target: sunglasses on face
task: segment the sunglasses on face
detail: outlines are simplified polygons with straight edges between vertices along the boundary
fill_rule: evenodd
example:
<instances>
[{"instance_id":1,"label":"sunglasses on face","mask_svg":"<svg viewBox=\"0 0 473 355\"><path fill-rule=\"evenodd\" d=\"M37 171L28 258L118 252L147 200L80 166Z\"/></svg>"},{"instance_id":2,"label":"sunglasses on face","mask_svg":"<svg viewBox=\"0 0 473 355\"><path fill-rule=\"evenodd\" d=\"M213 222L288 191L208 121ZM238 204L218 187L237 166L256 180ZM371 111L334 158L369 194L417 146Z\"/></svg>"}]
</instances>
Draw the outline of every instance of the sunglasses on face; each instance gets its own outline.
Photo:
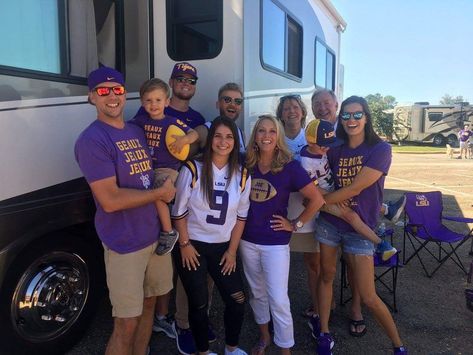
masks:
<instances>
[{"instance_id":1,"label":"sunglasses on face","mask_svg":"<svg viewBox=\"0 0 473 355\"><path fill-rule=\"evenodd\" d=\"M193 78L180 77L176 77L175 80L180 83L187 83L191 85L196 85L197 79Z\"/></svg>"},{"instance_id":2,"label":"sunglasses on face","mask_svg":"<svg viewBox=\"0 0 473 355\"><path fill-rule=\"evenodd\" d=\"M297 94L293 94L295 95L287 95L280 98L280 101L281 103L287 100L296 100L300 101L301 100L301 96Z\"/></svg>"},{"instance_id":3,"label":"sunglasses on face","mask_svg":"<svg viewBox=\"0 0 473 355\"><path fill-rule=\"evenodd\" d=\"M107 96L113 91L114 94L119 96L125 94L125 87L121 85L117 86L111 87L97 87L94 89L98 96Z\"/></svg>"},{"instance_id":4,"label":"sunglasses on face","mask_svg":"<svg viewBox=\"0 0 473 355\"><path fill-rule=\"evenodd\" d=\"M234 98L234 99L228 96L224 96L220 97L220 100L222 100L227 104L229 104L233 102L235 105L240 106L243 102L243 98Z\"/></svg>"},{"instance_id":5,"label":"sunglasses on face","mask_svg":"<svg viewBox=\"0 0 473 355\"><path fill-rule=\"evenodd\" d=\"M364 112L360 111L359 111L352 113L348 112L344 112L340 114L340 116L342 120L347 121L352 117L354 118L352 119L358 120L362 119L364 115Z\"/></svg>"}]
</instances>

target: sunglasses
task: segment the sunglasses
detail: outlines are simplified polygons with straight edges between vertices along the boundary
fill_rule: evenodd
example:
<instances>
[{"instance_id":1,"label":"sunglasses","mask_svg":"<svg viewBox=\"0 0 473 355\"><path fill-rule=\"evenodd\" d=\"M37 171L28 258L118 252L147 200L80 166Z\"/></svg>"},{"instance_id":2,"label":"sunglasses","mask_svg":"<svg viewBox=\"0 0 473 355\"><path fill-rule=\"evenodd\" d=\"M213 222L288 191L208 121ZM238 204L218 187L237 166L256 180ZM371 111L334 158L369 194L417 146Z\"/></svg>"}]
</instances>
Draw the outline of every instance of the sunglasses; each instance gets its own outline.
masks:
<instances>
[{"instance_id":1,"label":"sunglasses","mask_svg":"<svg viewBox=\"0 0 473 355\"><path fill-rule=\"evenodd\" d=\"M296 100L300 101L301 100L301 96L297 94L292 94L290 95L282 96L280 99L280 101L281 103L285 101L290 99L292 100Z\"/></svg>"},{"instance_id":2,"label":"sunglasses","mask_svg":"<svg viewBox=\"0 0 473 355\"><path fill-rule=\"evenodd\" d=\"M229 104L233 102L235 105L240 106L243 102L243 98L234 98L234 99L228 96L224 96L220 97L220 100L222 100L227 104Z\"/></svg>"},{"instance_id":3,"label":"sunglasses","mask_svg":"<svg viewBox=\"0 0 473 355\"><path fill-rule=\"evenodd\" d=\"M197 79L193 78L179 77L175 77L175 80L180 83L187 83L191 85L196 85Z\"/></svg>"},{"instance_id":4,"label":"sunglasses","mask_svg":"<svg viewBox=\"0 0 473 355\"><path fill-rule=\"evenodd\" d=\"M355 120L359 120L363 118L364 114L364 112L360 111L359 111L352 113L348 112L344 112L340 114L340 118L345 121L348 121L352 116Z\"/></svg>"},{"instance_id":5,"label":"sunglasses","mask_svg":"<svg viewBox=\"0 0 473 355\"><path fill-rule=\"evenodd\" d=\"M114 94L119 96L125 94L125 87L122 85L118 85L120 86L108 87L97 87L94 89L98 96L102 97L103 96L107 96L113 91Z\"/></svg>"}]
</instances>

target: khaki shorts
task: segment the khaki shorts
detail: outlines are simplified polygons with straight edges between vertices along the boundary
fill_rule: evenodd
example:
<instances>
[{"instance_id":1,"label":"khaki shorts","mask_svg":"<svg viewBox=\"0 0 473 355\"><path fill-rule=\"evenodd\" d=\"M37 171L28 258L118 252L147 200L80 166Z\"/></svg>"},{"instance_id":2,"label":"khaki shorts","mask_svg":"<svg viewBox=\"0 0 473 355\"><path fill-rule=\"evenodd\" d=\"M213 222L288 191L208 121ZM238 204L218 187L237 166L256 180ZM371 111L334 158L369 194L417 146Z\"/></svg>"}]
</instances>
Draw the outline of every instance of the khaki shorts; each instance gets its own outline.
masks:
<instances>
[{"instance_id":1,"label":"khaki shorts","mask_svg":"<svg viewBox=\"0 0 473 355\"><path fill-rule=\"evenodd\" d=\"M168 293L173 287L173 270L171 254L160 256L155 253L157 242L147 247L132 253L120 254L108 248L104 244L104 257L109 295L112 306L112 316L120 318L128 318L140 316L142 314L144 298L163 295Z\"/></svg>"},{"instance_id":2,"label":"khaki shorts","mask_svg":"<svg viewBox=\"0 0 473 355\"><path fill-rule=\"evenodd\" d=\"M310 233L293 233L289 244L291 252L306 252L311 253L316 252L320 253L320 247L319 243L315 238L315 231Z\"/></svg>"},{"instance_id":3,"label":"khaki shorts","mask_svg":"<svg viewBox=\"0 0 473 355\"><path fill-rule=\"evenodd\" d=\"M155 174L154 184L154 188L157 188L163 185L167 177L170 177L171 180L174 185L176 181L178 176L178 171L170 168L158 168L154 170Z\"/></svg>"}]
</instances>

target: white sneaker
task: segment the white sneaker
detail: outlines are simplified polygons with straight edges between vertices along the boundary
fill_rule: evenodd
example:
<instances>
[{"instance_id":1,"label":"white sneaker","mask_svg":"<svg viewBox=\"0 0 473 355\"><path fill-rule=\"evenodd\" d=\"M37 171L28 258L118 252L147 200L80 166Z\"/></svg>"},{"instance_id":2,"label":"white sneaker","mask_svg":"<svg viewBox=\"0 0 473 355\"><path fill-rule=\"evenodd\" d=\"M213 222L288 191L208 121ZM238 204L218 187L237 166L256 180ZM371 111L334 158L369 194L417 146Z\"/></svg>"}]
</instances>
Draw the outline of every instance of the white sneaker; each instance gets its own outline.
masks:
<instances>
[{"instance_id":1,"label":"white sneaker","mask_svg":"<svg viewBox=\"0 0 473 355\"><path fill-rule=\"evenodd\" d=\"M225 346L225 355L248 355L245 351L239 348L237 348L233 351L229 351Z\"/></svg>"}]
</instances>

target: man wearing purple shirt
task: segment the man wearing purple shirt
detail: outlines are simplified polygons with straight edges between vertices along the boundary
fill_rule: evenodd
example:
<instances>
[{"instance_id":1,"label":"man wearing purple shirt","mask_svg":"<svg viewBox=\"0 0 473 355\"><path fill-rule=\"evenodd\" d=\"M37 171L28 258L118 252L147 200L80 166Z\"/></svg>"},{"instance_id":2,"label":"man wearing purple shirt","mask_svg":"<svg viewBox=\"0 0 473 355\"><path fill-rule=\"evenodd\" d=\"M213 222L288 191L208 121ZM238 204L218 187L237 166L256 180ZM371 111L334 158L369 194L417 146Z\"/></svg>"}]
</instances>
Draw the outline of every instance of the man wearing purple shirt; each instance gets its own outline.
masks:
<instances>
[{"instance_id":1,"label":"man wearing purple shirt","mask_svg":"<svg viewBox=\"0 0 473 355\"><path fill-rule=\"evenodd\" d=\"M92 191L97 209L95 220L96 230L103 244L107 281L114 320L114 327L106 349L106 354L145 354L150 338L155 300L158 295L167 293L172 286L172 282L166 281L167 285L149 270L159 268L159 257L155 253L160 227L154 204L156 200L171 201L175 193L175 189L169 180L161 188L151 189L153 182L153 171L150 157L143 131L138 127L125 123L123 115L126 92L122 74L112 68L102 67L89 74L88 82L89 92L89 102L96 106L97 118L80 135L75 146L76 159Z\"/></svg>"}]
</instances>

